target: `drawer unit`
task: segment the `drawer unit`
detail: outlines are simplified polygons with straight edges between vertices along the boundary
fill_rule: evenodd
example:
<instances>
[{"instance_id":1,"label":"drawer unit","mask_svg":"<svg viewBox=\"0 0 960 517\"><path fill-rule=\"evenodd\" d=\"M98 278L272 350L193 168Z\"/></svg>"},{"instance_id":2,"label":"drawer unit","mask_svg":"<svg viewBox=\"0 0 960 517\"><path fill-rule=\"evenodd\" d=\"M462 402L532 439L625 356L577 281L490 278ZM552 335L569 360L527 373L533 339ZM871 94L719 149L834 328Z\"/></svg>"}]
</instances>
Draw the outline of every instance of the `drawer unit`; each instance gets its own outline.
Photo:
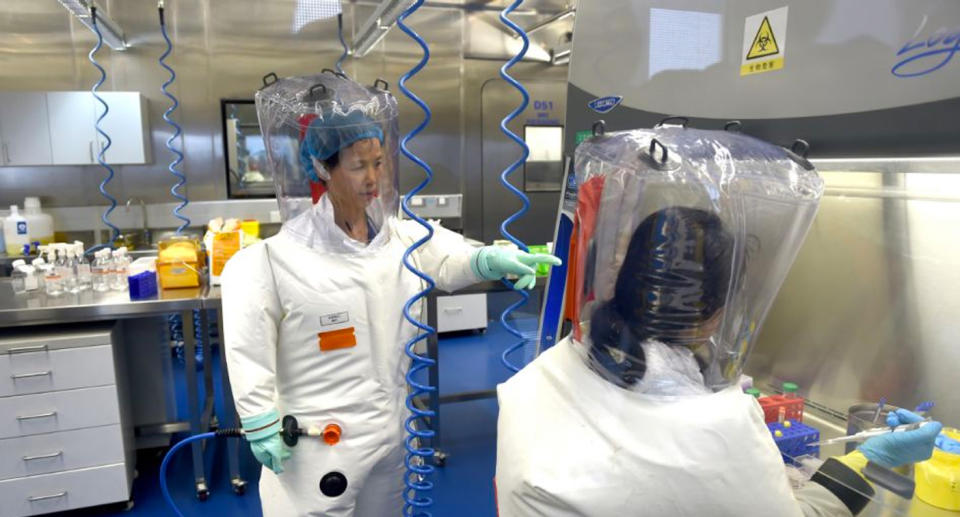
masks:
<instances>
[{"instance_id":1,"label":"drawer unit","mask_svg":"<svg viewBox=\"0 0 960 517\"><path fill-rule=\"evenodd\" d=\"M0 517L16 517L41 514L124 501L129 498L129 489L126 468L123 464L113 465L5 480L0 482Z\"/></svg>"},{"instance_id":2,"label":"drawer unit","mask_svg":"<svg viewBox=\"0 0 960 517\"><path fill-rule=\"evenodd\" d=\"M47 346L39 345L21 348L29 351L0 354L0 397L108 385L112 385L116 382L113 364L113 353L110 345L102 345L51 349Z\"/></svg>"},{"instance_id":3,"label":"drawer unit","mask_svg":"<svg viewBox=\"0 0 960 517\"><path fill-rule=\"evenodd\" d=\"M0 480L28 476L121 463L125 462L123 439L120 425L111 425L54 433L48 433L0 440Z\"/></svg>"},{"instance_id":4,"label":"drawer unit","mask_svg":"<svg viewBox=\"0 0 960 517\"><path fill-rule=\"evenodd\" d=\"M437 312L437 332L445 332L486 328L488 323L487 314L487 298L485 293L471 294L447 296L438 296L436 300Z\"/></svg>"},{"instance_id":5,"label":"drawer unit","mask_svg":"<svg viewBox=\"0 0 960 517\"><path fill-rule=\"evenodd\" d=\"M0 398L0 439L114 424L120 423L119 405L115 385L107 386Z\"/></svg>"}]
</instances>

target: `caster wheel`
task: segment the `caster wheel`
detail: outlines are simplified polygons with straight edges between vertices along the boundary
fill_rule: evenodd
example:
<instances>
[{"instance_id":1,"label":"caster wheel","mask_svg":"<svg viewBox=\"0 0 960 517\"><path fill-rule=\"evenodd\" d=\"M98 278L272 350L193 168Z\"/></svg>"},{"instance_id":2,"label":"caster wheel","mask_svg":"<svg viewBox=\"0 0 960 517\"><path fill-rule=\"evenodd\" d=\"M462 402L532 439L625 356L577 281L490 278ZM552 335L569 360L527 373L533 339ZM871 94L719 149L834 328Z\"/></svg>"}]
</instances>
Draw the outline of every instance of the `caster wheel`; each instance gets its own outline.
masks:
<instances>
[{"instance_id":1,"label":"caster wheel","mask_svg":"<svg viewBox=\"0 0 960 517\"><path fill-rule=\"evenodd\" d=\"M434 461L434 465L438 467L445 467L447 459L447 454L442 452L436 451L433 458Z\"/></svg>"},{"instance_id":2,"label":"caster wheel","mask_svg":"<svg viewBox=\"0 0 960 517\"><path fill-rule=\"evenodd\" d=\"M200 501L207 501L209 497L209 490L205 487L198 487L196 493L197 499Z\"/></svg>"},{"instance_id":3,"label":"caster wheel","mask_svg":"<svg viewBox=\"0 0 960 517\"><path fill-rule=\"evenodd\" d=\"M132 510L133 510L135 504L133 499L130 499L125 503L123 508L122 509L123 512L128 512Z\"/></svg>"}]
</instances>

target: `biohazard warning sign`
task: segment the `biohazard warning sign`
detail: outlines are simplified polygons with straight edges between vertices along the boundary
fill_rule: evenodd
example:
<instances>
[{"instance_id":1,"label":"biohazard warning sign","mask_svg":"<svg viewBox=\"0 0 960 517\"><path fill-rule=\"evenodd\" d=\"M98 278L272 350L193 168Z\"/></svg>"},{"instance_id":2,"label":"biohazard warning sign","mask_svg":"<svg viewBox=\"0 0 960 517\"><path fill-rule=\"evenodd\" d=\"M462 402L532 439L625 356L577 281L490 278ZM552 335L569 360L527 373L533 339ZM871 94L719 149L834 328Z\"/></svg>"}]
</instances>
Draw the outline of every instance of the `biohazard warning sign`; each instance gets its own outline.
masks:
<instances>
[{"instance_id":1,"label":"biohazard warning sign","mask_svg":"<svg viewBox=\"0 0 960 517\"><path fill-rule=\"evenodd\" d=\"M757 14L746 18L745 23L740 76L749 75L782 69L784 65L784 57L786 46L787 6L778 9Z\"/></svg>"},{"instance_id":2,"label":"biohazard warning sign","mask_svg":"<svg viewBox=\"0 0 960 517\"><path fill-rule=\"evenodd\" d=\"M779 54L779 49L775 35L771 29L768 17L764 17L751 46L746 58L748 60Z\"/></svg>"}]
</instances>

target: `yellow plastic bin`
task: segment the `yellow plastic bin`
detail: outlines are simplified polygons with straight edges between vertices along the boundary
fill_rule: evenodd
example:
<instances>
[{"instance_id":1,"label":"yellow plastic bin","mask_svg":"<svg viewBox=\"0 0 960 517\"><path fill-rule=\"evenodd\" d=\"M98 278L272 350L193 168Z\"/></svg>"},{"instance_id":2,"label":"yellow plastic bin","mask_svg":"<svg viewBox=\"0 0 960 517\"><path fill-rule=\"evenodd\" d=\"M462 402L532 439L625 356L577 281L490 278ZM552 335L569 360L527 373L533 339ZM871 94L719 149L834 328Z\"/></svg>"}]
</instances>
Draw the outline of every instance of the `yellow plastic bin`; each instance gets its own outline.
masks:
<instances>
[{"instance_id":1,"label":"yellow plastic bin","mask_svg":"<svg viewBox=\"0 0 960 517\"><path fill-rule=\"evenodd\" d=\"M183 236L178 236L159 242L158 247L159 251L156 265L161 289L196 287L200 286L200 261L199 244L194 238Z\"/></svg>"},{"instance_id":2,"label":"yellow plastic bin","mask_svg":"<svg viewBox=\"0 0 960 517\"><path fill-rule=\"evenodd\" d=\"M259 239L260 231L260 224L258 220L252 219L246 219L240 222L241 229L246 237L253 239Z\"/></svg>"},{"instance_id":3,"label":"yellow plastic bin","mask_svg":"<svg viewBox=\"0 0 960 517\"><path fill-rule=\"evenodd\" d=\"M915 465L916 496L921 500L936 507L953 511L960 511L960 455L947 452L938 448L934 448L933 456L928 460ZM944 428L943 433L954 439L960 440L960 430L949 428Z\"/></svg>"}]
</instances>

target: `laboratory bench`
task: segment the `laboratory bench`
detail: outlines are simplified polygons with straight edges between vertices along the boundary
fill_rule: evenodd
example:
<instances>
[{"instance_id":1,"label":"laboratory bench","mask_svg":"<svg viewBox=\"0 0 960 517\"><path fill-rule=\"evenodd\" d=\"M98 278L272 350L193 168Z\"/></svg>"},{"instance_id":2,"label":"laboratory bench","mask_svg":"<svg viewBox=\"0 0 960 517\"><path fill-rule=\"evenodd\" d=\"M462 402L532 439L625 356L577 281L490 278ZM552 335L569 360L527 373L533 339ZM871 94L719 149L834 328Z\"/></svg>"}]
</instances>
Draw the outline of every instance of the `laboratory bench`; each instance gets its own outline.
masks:
<instances>
[{"instance_id":1,"label":"laboratory bench","mask_svg":"<svg viewBox=\"0 0 960 517\"><path fill-rule=\"evenodd\" d=\"M76 335L82 336L97 329L109 329L110 338L104 342L117 359L113 376L117 390L128 399L130 409L113 416L119 421L124 441L136 441L138 448L167 445L172 434L177 432L202 433L217 427L237 427L237 420L232 404L225 405L226 411L219 420L214 411L214 384L211 346L201 346L203 398L199 393L193 311L199 311L199 323L209 344L211 316L223 336L218 293L210 298L208 287L162 290L152 299L131 301L127 291L86 291L53 296L40 292L13 294L10 278L0 278L0 362L11 369L11 376L34 382L45 379L52 383L77 374L76 370L109 355L95 346L88 347L103 356L89 355L74 364L62 362L66 352L55 347L56 340ZM28 509L17 511L20 516L118 502L115 491L100 491L102 498L80 497L77 490L64 489L54 482L48 492L24 501ZM186 420L175 419L175 393L167 316L180 313L182 319L188 415ZM25 415L31 423L44 420L41 416L61 421L75 402L67 395L87 397L81 391L102 382L91 380L78 389L73 385L50 387L50 393L65 395L36 409L38 416ZM197 496L204 500L209 494L205 472L203 443L195 441L192 445L193 474ZM67 477L65 486L76 487L96 486L97 469L71 470L63 464L62 475ZM228 461L232 487L241 494L246 486L239 474L238 439L228 438ZM0 388L0 405L26 403L22 398L40 396L35 394L6 393ZM224 353L218 356L223 366L222 387L226 400L230 400ZM11 480L3 480L4 465L0 465L0 499L6 500L5 486L12 486ZM12 424L24 431L7 433L20 439L31 436L20 421ZM62 450L58 458L64 459L68 452ZM0 440L8 437L0 431ZM0 462L14 459L0 457ZM51 404L57 409L44 409Z\"/></svg>"}]
</instances>

